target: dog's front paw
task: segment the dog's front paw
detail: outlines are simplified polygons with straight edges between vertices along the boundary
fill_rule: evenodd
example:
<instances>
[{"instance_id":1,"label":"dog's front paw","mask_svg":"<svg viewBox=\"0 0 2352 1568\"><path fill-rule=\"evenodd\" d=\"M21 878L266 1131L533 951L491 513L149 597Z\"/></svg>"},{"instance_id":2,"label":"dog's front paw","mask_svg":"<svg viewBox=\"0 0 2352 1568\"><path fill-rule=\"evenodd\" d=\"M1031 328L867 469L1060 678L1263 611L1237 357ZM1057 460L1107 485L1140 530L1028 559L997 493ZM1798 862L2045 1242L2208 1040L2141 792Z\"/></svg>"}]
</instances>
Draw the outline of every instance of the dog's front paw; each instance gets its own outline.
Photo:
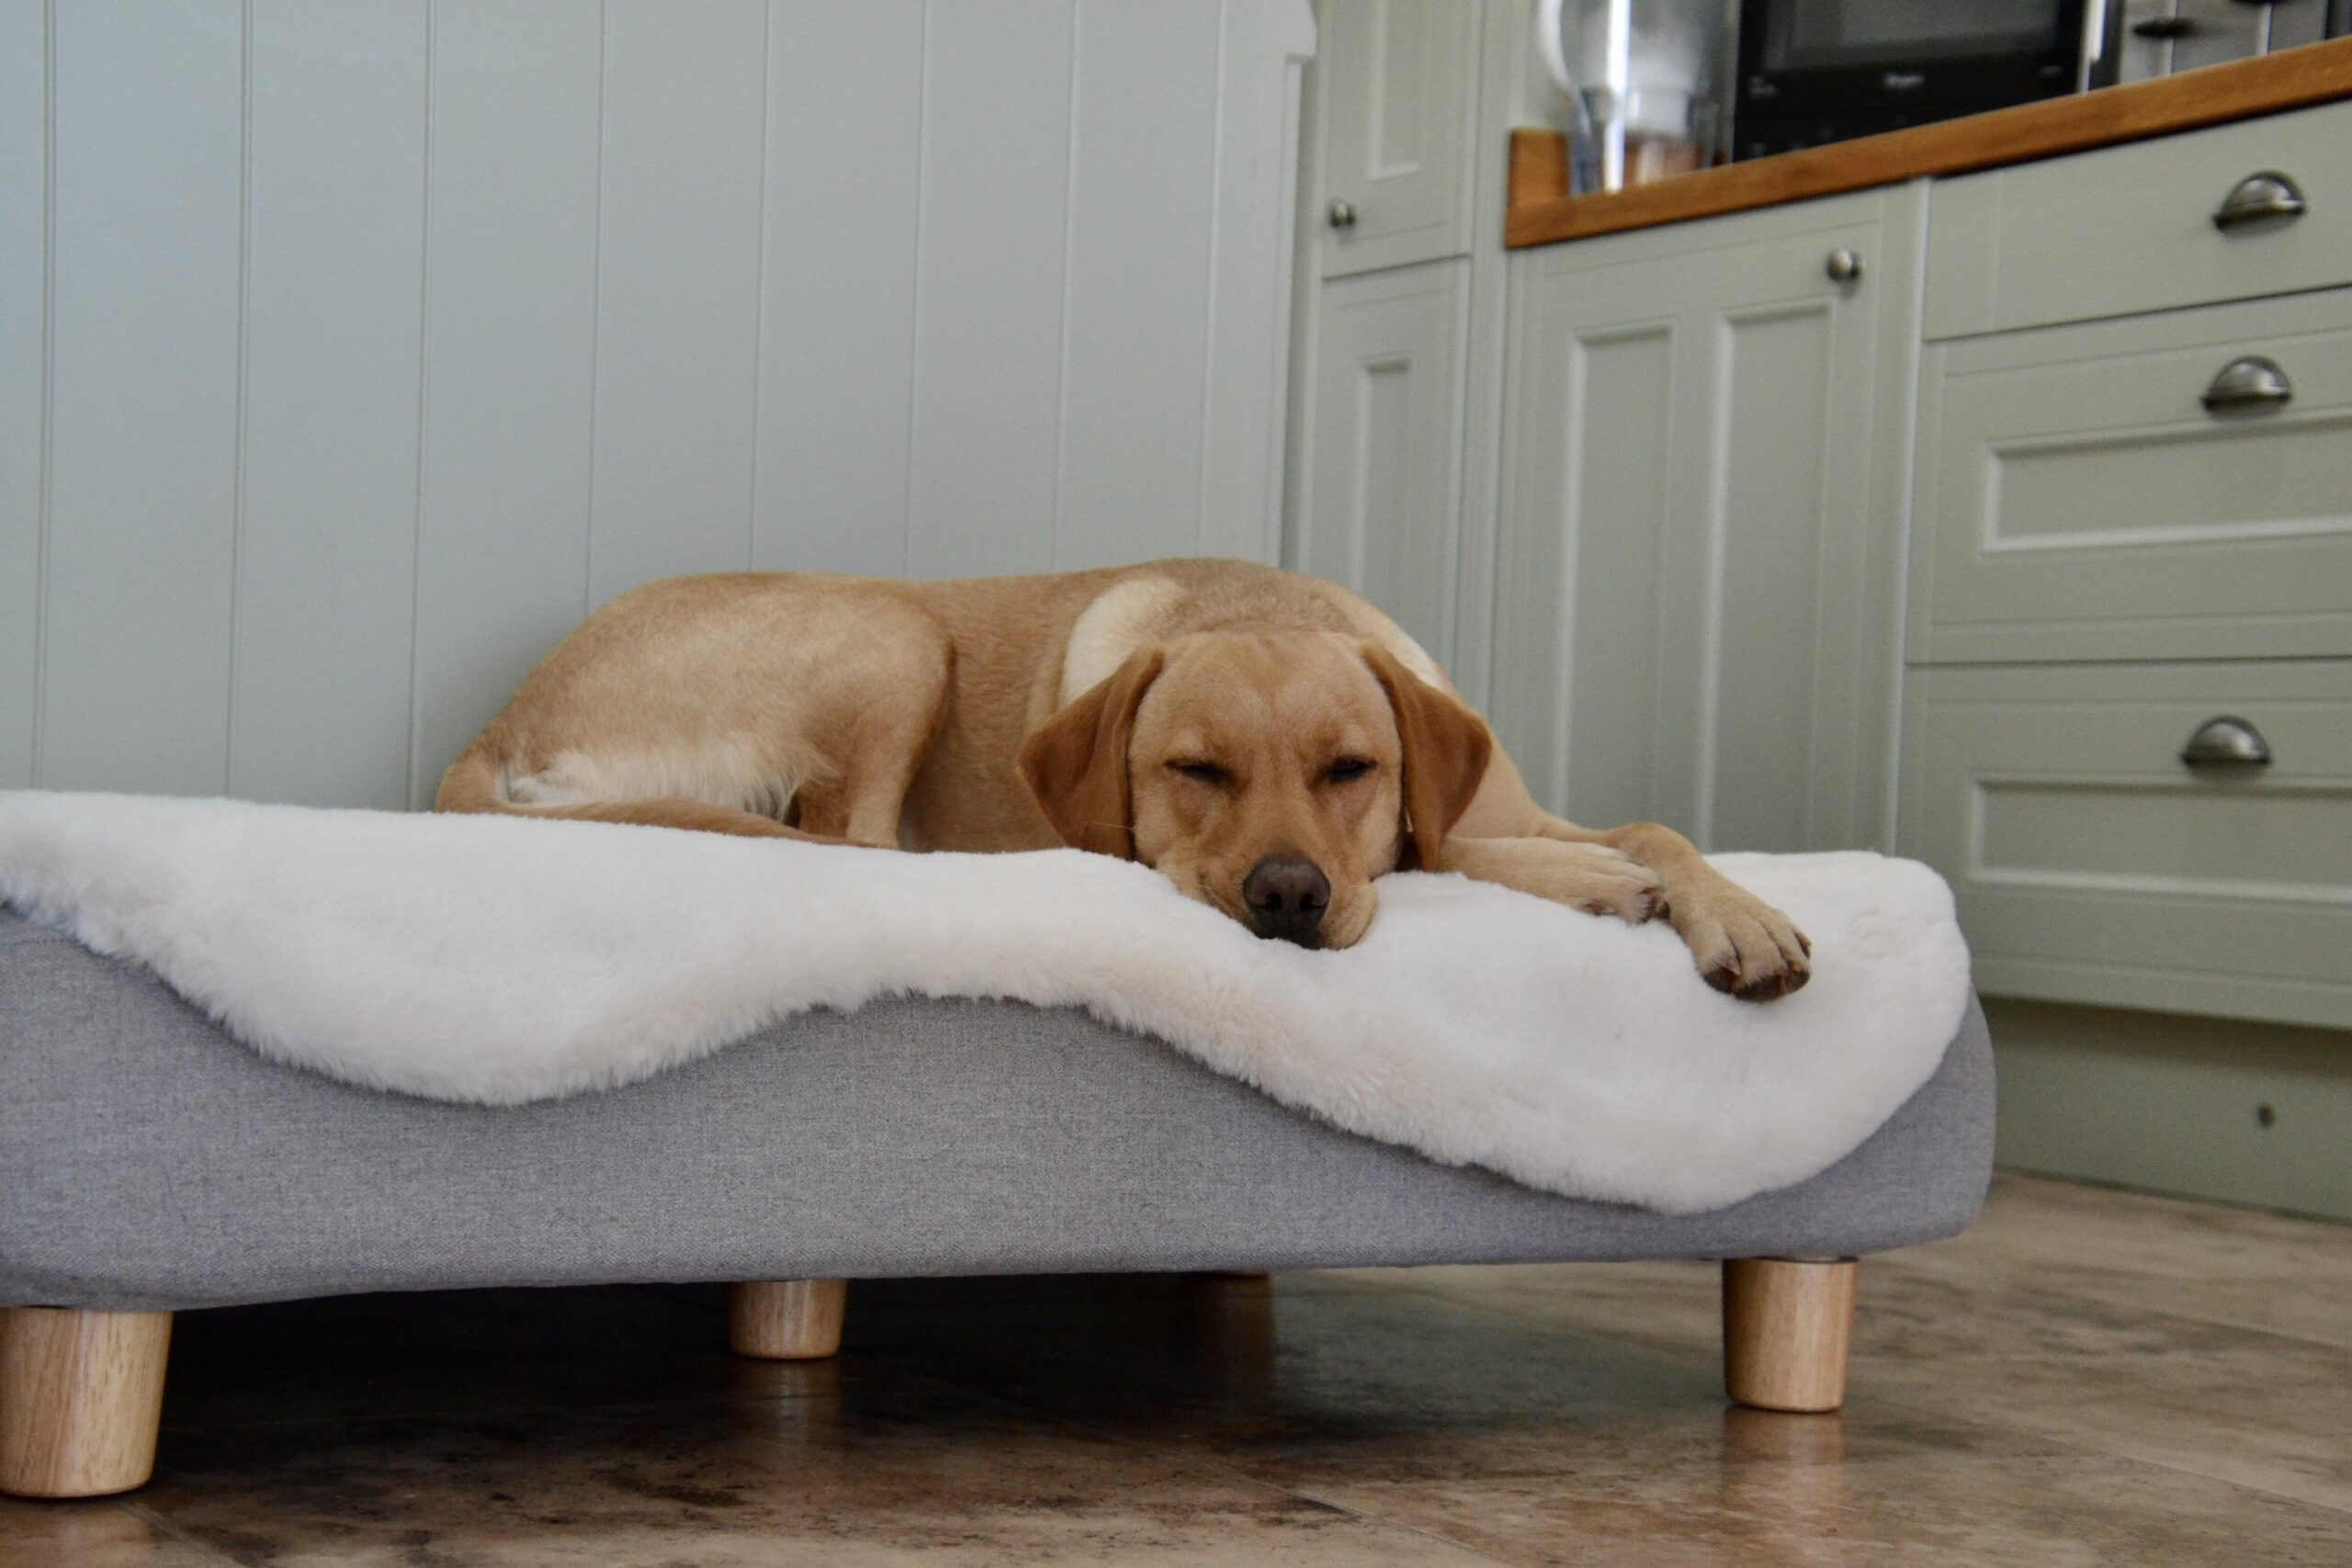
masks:
<instances>
[{"instance_id":1,"label":"dog's front paw","mask_svg":"<svg viewBox=\"0 0 2352 1568\"><path fill-rule=\"evenodd\" d=\"M1742 999L1767 1002L1801 989L1810 977L1810 941L1781 912L1727 882L1700 894L1679 897L1670 914L1675 927L1688 945L1703 977L1713 987Z\"/></svg>"}]
</instances>

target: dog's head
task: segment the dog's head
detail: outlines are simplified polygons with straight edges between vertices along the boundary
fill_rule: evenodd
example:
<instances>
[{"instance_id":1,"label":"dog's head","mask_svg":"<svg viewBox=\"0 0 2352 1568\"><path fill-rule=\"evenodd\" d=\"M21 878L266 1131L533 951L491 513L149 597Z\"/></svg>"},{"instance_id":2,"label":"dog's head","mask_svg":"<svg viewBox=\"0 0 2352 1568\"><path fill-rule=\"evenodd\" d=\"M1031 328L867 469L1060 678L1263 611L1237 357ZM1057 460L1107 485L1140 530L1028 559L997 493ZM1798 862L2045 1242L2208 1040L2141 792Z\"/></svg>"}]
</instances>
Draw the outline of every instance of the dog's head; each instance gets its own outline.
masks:
<instances>
[{"instance_id":1,"label":"dog's head","mask_svg":"<svg viewBox=\"0 0 2352 1568\"><path fill-rule=\"evenodd\" d=\"M1416 677L1382 647L1358 638L1325 632L1207 632L1143 649L1029 736L1019 755L1020 771L1046 816L1066 843L1139 861L1162 872L1184 893L1223 910L1261 934L1315 947L1349 947L1368 930L1377 904L1372 879L1401 865L1434 866L1444 837L1468 807L1493 750L1486 725L1457 700Z\"/></svg>"}]
</instances>

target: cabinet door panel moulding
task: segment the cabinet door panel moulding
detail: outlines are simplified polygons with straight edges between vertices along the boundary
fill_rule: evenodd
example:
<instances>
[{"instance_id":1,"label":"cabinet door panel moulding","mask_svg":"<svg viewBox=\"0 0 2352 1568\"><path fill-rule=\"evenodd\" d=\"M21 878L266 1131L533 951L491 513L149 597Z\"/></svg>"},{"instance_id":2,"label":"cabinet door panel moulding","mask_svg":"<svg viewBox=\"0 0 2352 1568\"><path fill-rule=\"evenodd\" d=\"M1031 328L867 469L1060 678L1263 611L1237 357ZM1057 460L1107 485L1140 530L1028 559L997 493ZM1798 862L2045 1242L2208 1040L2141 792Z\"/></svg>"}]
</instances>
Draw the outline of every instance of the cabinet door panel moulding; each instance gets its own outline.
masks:
<instances>
[{"instance_id":1,"label":"cabinet door panel moulding","mask_svg":"<svg viewBox=\"0 0 2352 1568\"><path fill-rule=\"evenodd\" d=\"M1461 485L1462 337L1468 268L1461 261L1443 261L1333 282L1324 291L1311 421L1306 430L1311 466L1294 547L1294 562L1306 571L1349 585L1380 604L1443 663L1453 645L1454 582Z\"/></svg>"}]
</instances>

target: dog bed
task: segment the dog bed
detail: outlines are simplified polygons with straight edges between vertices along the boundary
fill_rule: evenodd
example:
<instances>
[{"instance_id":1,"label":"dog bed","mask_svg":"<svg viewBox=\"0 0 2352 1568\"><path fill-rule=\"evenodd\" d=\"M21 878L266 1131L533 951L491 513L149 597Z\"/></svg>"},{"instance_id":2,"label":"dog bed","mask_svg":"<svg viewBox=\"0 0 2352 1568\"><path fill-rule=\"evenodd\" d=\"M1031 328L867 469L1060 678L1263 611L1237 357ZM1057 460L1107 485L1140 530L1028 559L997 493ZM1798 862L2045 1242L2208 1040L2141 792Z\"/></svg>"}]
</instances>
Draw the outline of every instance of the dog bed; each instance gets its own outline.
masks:
<instances>
[{"instance_id":1,"label":"dog bed","mask_svg":"<svg viewBox=\"0 0 2352 1568\"><path fill-rule=\"evenodd\" d=\"M463 1102L512 1105L635 1082L727 1046L783 1017L904 994L1080 1006L1340 1127L1563 1194L1687 1213L1719 1207L1816 1174L1859 1145L1933 1072L1968 1000L1967 961L1947 887L1924 866L1868 854L1726 857L1723 867L1813 933L1815 974L1806 989L1771 1004L1739 1003L1702 984L1669 927L1628 927L1457 876L1394 875L1369 936L1350 951L1316 952L1259 940L1136 864L1075 852L919 856L578 822L345 811L149 797L18 794L0 797L0 897L107 953L142 964L264 1055L359 1085Z\"/></svg>"},{"instance_id":2,"label":"dog bed","mask_svg":"<svg viewBox=\"0 0 2352 1568\"><path fill-rule=\"evenodd\" d=\"M1371 938L1344 953L1262 942L1135 866L1077 854L914 857L582 824L407 817L119 797L0 795L0 1493L82 1496L140 1485L152 1469L172 1312L354 1292L654 1281L730 1281L729 1338L746 1355L823 1356L839 1346L845 1278L1657 1258L1724 1258L1726 1388L1744 1404L1821 1411L1843 1399L1856 1256L1957 1233L1982 1203L1992 1153L1991 1055L1942 885L1921 869L1869 856L1724 857L1727 870L1789 909L1815 939L1816 978L1796 996L1757 1007L1709 991L1674 939L1448 877L1392 877Z\"/></svg>"}]
</instances>

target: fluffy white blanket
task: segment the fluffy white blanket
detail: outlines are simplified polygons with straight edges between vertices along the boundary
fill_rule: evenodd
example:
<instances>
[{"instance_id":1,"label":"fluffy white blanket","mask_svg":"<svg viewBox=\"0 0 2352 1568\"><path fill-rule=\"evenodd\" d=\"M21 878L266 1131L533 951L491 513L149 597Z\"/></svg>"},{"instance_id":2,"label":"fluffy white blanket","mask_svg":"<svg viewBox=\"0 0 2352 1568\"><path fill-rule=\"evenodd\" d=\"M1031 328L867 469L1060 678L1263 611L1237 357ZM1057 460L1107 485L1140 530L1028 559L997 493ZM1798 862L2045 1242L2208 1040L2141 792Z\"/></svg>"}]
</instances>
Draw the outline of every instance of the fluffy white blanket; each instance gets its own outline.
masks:
<instances>
[{"instance_id":1,"label":"fluffy white blanket","mask_svg":"<svg viewBox=\"0 0 2352 1568\"><path fill-rule=\"evenodd\" d=\"M0 793L0 897L99 951L143 963L261 1054L352 1082L443 1100L505 1105L628 1083L713 1051L792 1012L905 993L1080 1006L1346 1129L1558 1192L1689 1213L1812 1177L1859 1145L1929 1076L1963 1013L1969 966L1948 888L1925 866L1866 853L1720 857L1724 871L1788 911L1815 942L1810 987L1769 1005L1736 1002L1708 988L1665 925L1635 929L1451 875L1390 876L1370 936L1350 951L1312 953L1256 938L1137 865L1069 851L1003 856L912 855L575 822L330 810L140 796Z\"/></svg>"}]
</instances>

